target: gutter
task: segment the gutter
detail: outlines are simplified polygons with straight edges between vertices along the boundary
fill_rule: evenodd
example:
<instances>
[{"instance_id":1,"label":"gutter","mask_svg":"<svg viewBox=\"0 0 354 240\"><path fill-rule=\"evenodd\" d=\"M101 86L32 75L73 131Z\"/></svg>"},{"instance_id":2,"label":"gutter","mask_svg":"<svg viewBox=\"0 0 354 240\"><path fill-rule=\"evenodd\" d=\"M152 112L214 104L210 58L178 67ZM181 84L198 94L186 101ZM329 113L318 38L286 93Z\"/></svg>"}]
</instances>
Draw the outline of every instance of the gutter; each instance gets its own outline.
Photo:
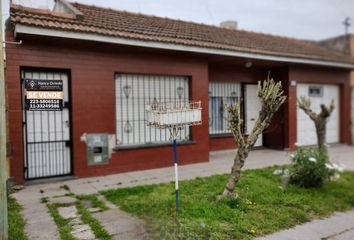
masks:
<instances>
[{"instance_id":1,"label":"gutter","mask_svg":"<svg viewBox=\"0 0 354 240\"><path fill-rule=\"evenodd\" d=\"M228 56L249 59L282 62L304 64L309 64L313 65L335 67L349 69L354 69L354 63L346 63L331 61L318 60L294 57L268 55L227 50L212 48L207 48L195 46L189 46L177 44L157 42L155 41L146 41L123 38L119 37L107 36L89 33L67 31L43 28L20 24L16 24L15 29L15 37L19 34L38 35L43 36L84 40L116 44L149 48L169 50L215 55Z\"/></svg>"}]
</instances>

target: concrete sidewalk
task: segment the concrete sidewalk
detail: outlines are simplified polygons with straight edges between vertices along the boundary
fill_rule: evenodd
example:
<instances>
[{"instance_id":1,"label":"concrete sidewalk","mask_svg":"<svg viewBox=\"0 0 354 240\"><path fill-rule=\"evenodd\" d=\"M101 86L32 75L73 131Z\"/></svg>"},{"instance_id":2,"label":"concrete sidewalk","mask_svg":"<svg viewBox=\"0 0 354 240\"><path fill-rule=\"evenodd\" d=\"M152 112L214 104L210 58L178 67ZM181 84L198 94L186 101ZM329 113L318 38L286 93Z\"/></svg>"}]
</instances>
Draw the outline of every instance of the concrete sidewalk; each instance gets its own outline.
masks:
<instances>
[{"instance_id":1,"label":"concrete sidewalk","mask_svg":"<svg viewBox=\"0 0 354 240\"><path fill-rule=\"evenodd\" d=\"M148 170L116 174L97 177L69 180L64 182L70 189L73 194L92 194L104 190L154 184L172 181L174 180L174 171L172 165L172 155L171 157L171 167ZM179 166L179 176L181 180L193 179L197 177L204 177L219 174L229 173L232 165L235 154L235 150L229 150L225 151L210 152L210 162ZM255 150L251 152L245 164L244 169L253 169L276 165L284 165L290 163L290 153L285 151L280 151L265 149L260 150ZM343 145L337 145L329 148L330 157L334 162L343 164L347 170L354 170L354 147ZM37 190L50 187L51 183L28 186L28 188L33 188Z\"/></svg>"},{"instance_id":2,"label":"concrete sidewalk","mask_svg":"<svg viewBox=\"0 0 354 240\"><path fill-rule=\"evenodd\" d=\"M129 187L161 183L174 181L174 169L171 155L171 167L162 168L124 173L96 177L68 180L61 183L69 187L71 192L78 195L81 194L93 194L103 190ZM179 179L182 180L193 179L197 177L204 177L219 174L229 173L232 165L235 154L235 150L230 150L226 151L210 152L210 162L193 164L179 166ZM289 153L284 151L278 151L266 149L256 150L251 152L245 165L245 169L263 168L268 166L290 164ZM25 188L32 188L39 191L51 186L51 182L44 184L38 184L29 186Z\"/></svg>"},{"instance_id":3,"label":"concrete sidewalk","mask_svg":"<svg viewBox=\"0 0 354 240\"><path fill-rule=\"evenodd\" d=\"M68 192L68 188L73 195L89 194L93 194L103 190L129 187L174 181L174 171L173 167L164 168L116 174L104 176L63 181L51 183L45 183L26 186L23 190L18 192L13 195L24 208L23 215L26 222L26 231L30 239L43 239L49 235L58 240L59 235L55 224L48 212L46 206L39 201L44 197L65 196ZM229 173L231 168L235 151L219 151L210 153L210 162L180 166L179 171L179 175L181 180L191 179L219 174ZM245 169L263 168L268 166L290 164L289 152L264 149L262 150L256 150L251 152L245 164ZM333 162L344 164L346 170L354 170L354 147L341 145L330 147L329 152ZM327 234L326 236L337 237L333 234L341 233L344 237L351 233L351 226L354 230L354 219L352 225L344 229L340 228ZM122 217L125 213L121 213L121 216L116 216L117 225L121 218L127 219L131 222L135 220L128 216ZM295 229L294 231L299 234L309 228L305 226L304 228ZM276 234L270 239L288 239L286 238L278 238ZM319 223L320 226L327 224L325 220ZM319 239L323 236L319 233L317 238L310 239ZM339 215L346 219L347 214ZM346 239L344 238L328 238L331 239ZM125 234L124 229L119 234ZM289 238L292 239L306 239L304 238ZM346 233L342 231L349 229ZM110 217L115 218L112 214ZM45 229L41 228L45 225ZM293 232L291 229L287 231Z\"/></svg>"},{"instance_id":4,"label":"concrete sidewalk","mask_svg":"<svg viewBox=\"0 0 354 240\"><path fill-rule=\"evenodd\" d=\"M293 228L275 233L270 235L258 238L255 240L354 240L354 209L353 211L343 212L338 212L334 214L330 217L325 219L315 220L305 224L297 226Z\"/></svg>"}]
</instances>

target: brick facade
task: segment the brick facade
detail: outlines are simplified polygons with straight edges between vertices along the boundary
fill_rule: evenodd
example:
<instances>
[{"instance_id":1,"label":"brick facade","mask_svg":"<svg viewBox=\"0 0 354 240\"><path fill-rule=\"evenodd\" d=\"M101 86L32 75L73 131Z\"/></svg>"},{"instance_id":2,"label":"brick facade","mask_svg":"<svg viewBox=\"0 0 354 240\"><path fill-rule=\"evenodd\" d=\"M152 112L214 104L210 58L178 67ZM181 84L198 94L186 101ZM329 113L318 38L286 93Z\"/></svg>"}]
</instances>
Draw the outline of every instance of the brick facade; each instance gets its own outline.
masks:
<instances>
[{"instance_id":1,"label":"brick facade","mask_svg":"<svg viewBox=\"0 0 354 240\"><path fill-rule=\"evenodd\" d=\"M20 69L52 69L68 71L71 81L71 129L73 158L73 174L78 177L83 177L169 166L172 158L172 148L168 146L149 148L139 148L114 151L108 164L93 166L87 166L86 145L79 138L85 133L104 133L115 134L116 130L115 121L115 84L114 77L115 73L159 74L186 76L190 76L190 94L192 100L201 100L203 105L202 119L204 123L200 126L192 127L191 132L193 143L179 146L178 151L179 161L183 164L195 163L209 160L209 151L214 150L229 149L234 147L234 141L232 137L224 137L210 138L208 132L208 85L210 81L232 81L244 83L254 83L265 78L269 69L276 80L282 81L288 100L275 118L272 125L265 135L264 143L266 147L279 149L293 148L296 141L296 87L291 85L289 81L339 84L341 88L341 142L350 144L351 138L348 130L351 107L350 102L349 71L334 69L284 65L276 68L271 62L247 69L241 64L215 64L208 56L188 53L172 52L80 41L49 38L38 38L22 36L23 45L7 45L6 72L6 80L8 97L10 130L9 135L12 148L11 163L11 175L19 184L24 182L24 164L22 118L22 103L20 75ZM14 40L12 32L8 31L5 38L10 41Z\"/></svg>"}]
</instances>

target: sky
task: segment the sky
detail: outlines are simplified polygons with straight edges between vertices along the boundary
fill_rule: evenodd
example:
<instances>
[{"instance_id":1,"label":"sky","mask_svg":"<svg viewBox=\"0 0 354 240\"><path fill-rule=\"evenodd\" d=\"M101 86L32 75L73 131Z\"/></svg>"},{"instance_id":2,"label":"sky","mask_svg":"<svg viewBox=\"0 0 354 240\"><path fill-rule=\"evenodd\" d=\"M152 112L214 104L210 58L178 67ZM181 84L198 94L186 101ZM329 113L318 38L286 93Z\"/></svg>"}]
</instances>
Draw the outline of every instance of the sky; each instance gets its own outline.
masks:
<instances>
[{"instance_id":1,"label":"sky","mask_svg":"<svg viewBox=\"0 0 354 240\"><path fill-rule=\"evenodd\" d=\"M214 25L219 25L220 22L227 20L233 20L237 21L239 29L310 40L320 40L343 34L345 33L343 22L346 17L350 17L352 25L349 29L349 33L354 33L354 0L71 0L77 2L116 9L165 17ZM52 8L54 0L13 0L13 3L34 7ZM8 5L9 0L3 0L3 19L8 17Z\"/></svg>"}]
</instances>

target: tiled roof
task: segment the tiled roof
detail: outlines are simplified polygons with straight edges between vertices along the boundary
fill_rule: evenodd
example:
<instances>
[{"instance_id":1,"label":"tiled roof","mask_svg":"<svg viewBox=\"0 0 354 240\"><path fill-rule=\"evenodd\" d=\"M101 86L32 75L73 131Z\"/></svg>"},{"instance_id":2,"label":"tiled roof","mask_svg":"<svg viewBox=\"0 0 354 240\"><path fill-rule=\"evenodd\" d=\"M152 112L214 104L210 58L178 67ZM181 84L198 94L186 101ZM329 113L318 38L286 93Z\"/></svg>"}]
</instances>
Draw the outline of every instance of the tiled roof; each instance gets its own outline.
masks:
<instances>
[{"instance_id":1,"label":"tiled roof","mask_svg":"<svg viewBox=\"0 0 354 240\"><path fill-rule=\"evenodd\" d=\"M11 22L15 24L20 24L66 31L82 32L138 40L150 41L200 47L235 51L247 53L254 53L275 56L282 56L315 60L340 62L347 63L354 63L354 59L348 56L319 45L318 43L277 36L263 34L246 31L225 29L220 27L146 15L132 13L76 3L71 4L84 15L77 17L72 14L58 13L42 10L31 9L15 5L11 5Z\"/></svg>"}]
</instances>

